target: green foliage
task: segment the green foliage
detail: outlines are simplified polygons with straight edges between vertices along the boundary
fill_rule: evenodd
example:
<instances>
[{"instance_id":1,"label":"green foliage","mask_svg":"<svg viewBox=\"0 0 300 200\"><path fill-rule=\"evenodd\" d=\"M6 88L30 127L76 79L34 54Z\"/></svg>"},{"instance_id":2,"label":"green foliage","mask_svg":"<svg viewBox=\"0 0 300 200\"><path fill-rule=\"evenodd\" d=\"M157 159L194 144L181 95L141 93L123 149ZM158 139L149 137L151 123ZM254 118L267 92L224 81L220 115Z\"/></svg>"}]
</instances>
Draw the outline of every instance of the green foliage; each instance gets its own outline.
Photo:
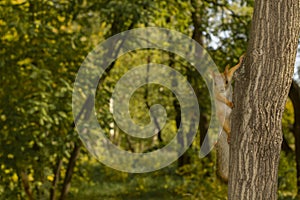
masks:
<instances>
[{"instance_id":1,"label":"green foliage","mask_svg":"<svg viewBox=\"0 0 300 200\"><path fill-rule=\"evenodd\" d=\"M158 26L173 29L192 36L195 26L192 19L195 12L201 23L200 29L203 36L203 44L220 68L237 62L240 55L245 52L252 9L253 1L212 1L208 0L176 1L172 0L154 1L84 0L61 1L53 0L2 0L0 4L0 125L1 129L0 150L0 199L27 199L22 174L26 175L34 199L48 199L56 177L55 172L58 161L63 162L59 172L59 180L55 189L59 192L63 186L63 182L74 145L78 141L78 137L72 126L73 122L71 103L73 84L78 69L90 50L100 42L113 35L132 28L151 26ZM197 156L199 148L198 135L188 153L192 161L177 170L176 163L160 171L144 174L129 174L113 170L88 157L86 150L82 148L75 169L69 199L226 199L226 186L218 180L215 174L214 154L201 160ZM152 84L139 88L131 98L130 108L134 121L144 124L149 122L148 107L156 103L164 105L168 114L167 124L162 131L162 142L154 139L142 140L127 136L115 126L108 106L115 85L122 75L135 66L150 62L170 65L186 77L196 91L203 116L210 117L210 101L205 83L188 63L178 56L156 50L140 50L120 57L99 86L95 103L99 123L113 143L126 150L138 152L147 152L164 146L173 138L176 131L176 110L173 105L176 98L167 88ZM287 199L295 194L295 168L294 157L290 155L282 155L279 172L279 195L281 199ZM292 104L288 101L283 119L283 131L291 147L294 148L294 140L289 128L293 122Z\"/></svg>"},{"instance_id":2,"label":"green foliage","mask_svg":"<svg viewBox=\"0 0 300 200\"><path fill-rule=\"evenodd\" d=\"M295 156L291 154L289 155L284 154L286 153L281 153L278 177L278 199L286 200L291 199L295 199L295 194L297 193L296 180L296 167Z\"/></svg>"},{"instance_id":3,"label":"green foliage","mask_svg":"<svg viewBox=\"0 0 300 200\"><path fill-rule=\"evenodd\" d=\"M130 174L114 170L98 164L91 160L91 164L84 167L87 169L87 173L88 177L91 177L89 184L82 184L76 181L68 199L75 199L73 200L82 199L110 199L112 200L123 199L183 199L182 196L176 193L176 187L182 182L182 178L175 174L175 165L169 167L159 171L143 174Z\"/></svg>"},{"instance_id":4,"label":"green foliage","mask_svg":"<svg viewBox=\"0 0 300 200\"><path fill-rule=\"evenodd\" d=\"M68 15L65 4L54 4L49 1L47 5L40 1L6 1L1 3L0 8L2 16L0 32L3 37L0 41L2 49L0 53L1 61L1 77L0 81L1 89L0 113L1 117L0 124L2 129L0 161L1 171L1 184L4 189L2 195L16 199L24 196L21 174L26 174L29 183L34 190L33 195L40 199L48 195L51 184L53 170L57 157L67 156L72 147L72 142L77 136L72 133L71 97L72 87L76 68L73 67L81 63L82 57L78 56L84 50L73 48L72 41L80 48L80 43L76 38L67 21ZM55 5L59 9L54 9Z\"/></svg>"},{"instance_id":5,"label":"green foliage","mask_svg":"<svg viewBox=\"0 0 300 200\"><path fill-rule=\"evenodd\" d=\"M294 197L297 192L296 181L297 183L296 176L296 168L295 155L293 154L289 154L282 152L281 154L278 175L278 198L283 200L294 199L298 199ZM292 103L288 98L282 120L282 127L284 136L288 143L290 147L294 150L295 148L295 140L292 132L291 131L291 127L293 126L294 122L294 112Z\"/></svg>"},{"instance_id":6,"label":"green foliage","mask_svg":"<svg viewBox=\"0 0 300 200\"><path fill-rule=\"evenodd\" d=\"M292 103L290 99L288 99L286 105L285 110L283 114L282 121L282 126L283 134L285 138L288 142L290 144L291 148L295 149L295 139L291 129L292 129L294 122L294 112Z\"/></svg>"},{"instance_id":7,"label":"green foliage","mask_svg":"<svg viewBox=\"0 0 300 200\"><path fill-rule=\"evenodd\" d=\"M204 199L210 199L214 200L219 199L227 199L227 185L219 180L216 175L215 162L214 163L215 157L215 151L210 157L206 157L201 160L195 158L192 164L186 165L176 171L179 175L183 177L183 183L177 187L177 192L183 196L193 200Z\"/></svg>"}]
</instances>

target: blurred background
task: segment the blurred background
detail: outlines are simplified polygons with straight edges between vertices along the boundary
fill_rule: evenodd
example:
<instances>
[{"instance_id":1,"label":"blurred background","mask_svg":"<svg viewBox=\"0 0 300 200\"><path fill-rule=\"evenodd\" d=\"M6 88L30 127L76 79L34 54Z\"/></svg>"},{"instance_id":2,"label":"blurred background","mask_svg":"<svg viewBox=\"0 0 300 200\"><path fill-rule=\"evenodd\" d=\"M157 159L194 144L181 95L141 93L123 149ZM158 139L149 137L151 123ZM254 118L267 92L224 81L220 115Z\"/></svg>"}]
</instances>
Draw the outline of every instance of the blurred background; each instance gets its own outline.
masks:
<instances>
[{"instance_id":1,"label":"blurred background","mask_svg":"<svg viewBox=\"0 0 300 200\"><path fill-rule=\"evenodd\" d=\"M100 80L96 97L95 106L99 123L110 140L121 148L131 152L148 152L162 147L175 137L180 121L180 104L170 90L159 85L153 84L146 85L136 90L130 101L130 111L134 120L138 123L147 124L150 120L148 110L151 105L158 103L164 105L168 115L167 124L155 137L142 140L127 135L120 130L114 122L110 107L111 94L117 81L129 70L142 63L160 63L172 67L184 75L194 89L198 99L200 111L200 121L197 135L191 146L178 160L167 167L154 172L142 174L132 174L118 171L107 167L93 158L82 144L74 127L74 121L72 113L72 91L77 72L86 56L97 44L118 33L135 28L153 26L162 27L181 32L191 37L206 49L222 72L228 63L232 66L238 62L238 58L245 52L253 9L254 0L189 0L185 1L175 0L46 0L0 0L0 199L18 200L25 199L75 200L88 199L92 200L101 199L109 200L134 199L227 199L227 186L216 174L216 154L214 150L203 159L199 159L199 151L207 130L211 116L211 103L206 85L201 77L187 61L175 54L154 49L146 51L139 50L123 55L110 65L104 77ZM279 169L278 190L279 199L296 199L300 192L300 148L295 140L300 134L295 127L299 127L299 112L300 94L298 69L300 65L299 60L295 66L293 89L290 93L294 101L288 100L282 122L284 139ZM186 139L177 138L178 144Z\"/></svg>"}]
</instances>

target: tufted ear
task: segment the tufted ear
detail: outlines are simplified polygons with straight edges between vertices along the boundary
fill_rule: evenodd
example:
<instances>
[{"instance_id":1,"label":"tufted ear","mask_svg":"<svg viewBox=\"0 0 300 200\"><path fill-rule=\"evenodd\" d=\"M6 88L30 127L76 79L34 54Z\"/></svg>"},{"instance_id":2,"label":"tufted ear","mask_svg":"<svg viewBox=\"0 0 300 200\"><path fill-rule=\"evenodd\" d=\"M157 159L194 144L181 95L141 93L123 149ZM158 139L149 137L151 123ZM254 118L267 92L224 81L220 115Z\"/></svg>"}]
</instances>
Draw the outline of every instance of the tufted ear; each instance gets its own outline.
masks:
<instances>
[{"instance_id":1,"label":"tufted ear","mask_svg":"<svg viewBox=\"0 0 300 200\"><path fill-rule=\"evenodd\" d=\"M215 77L215 72L212 70L208 70L209 78L214 79Z\"/></svg>"},{"instance_id":2,"label":"tufted ear","mask_svg":"<svg viewBox=\"0 0 300 200\"><path fill-rule=\"evenodd\" d=\"M228 74L229 72L229 68L230 68L229 64L227 65L226 66L224 72L224 74Z\"/></svg>"},{"instance_id":3,"label":"tufted ear","mask_svg":"<svg viewBox=\"0 0 300 200\"><path fill-rule=\"evenodd\" d=\"M239 59L239 63L233 67L228 71L227 77L230 82L232 78L234 73L241 65L245 56L245 54L243 54Z\"/></svg>"}]
</instances>

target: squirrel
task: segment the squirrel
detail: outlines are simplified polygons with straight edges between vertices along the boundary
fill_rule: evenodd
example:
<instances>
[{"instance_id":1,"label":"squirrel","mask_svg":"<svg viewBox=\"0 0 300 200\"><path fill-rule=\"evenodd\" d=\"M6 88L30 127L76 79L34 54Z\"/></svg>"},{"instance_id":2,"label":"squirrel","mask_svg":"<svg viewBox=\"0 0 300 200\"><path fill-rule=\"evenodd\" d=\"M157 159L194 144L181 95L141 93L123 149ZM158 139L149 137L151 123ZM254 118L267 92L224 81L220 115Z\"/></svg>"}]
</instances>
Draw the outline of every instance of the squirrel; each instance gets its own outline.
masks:
<instances>
[{"instance_id":1,"label":"squirrel","mask_svg":"<svg viewBox=\"0 0 300 200\"><path fill-rule=\"evenodd\" d=\"M239 59L239 63L230 69L228 64L226 67L224 72L220 74L216 74L212 71L213 83L213 90L215 99L216 113L220 123L224 120L223 126L222 128L225 132L227 135L227 142L230 143L231 126L230 121L230 117L233 106L234 106L232 102L232 88L231 84L234 73L241 65L243 61L244 55L244 53Z\"/></svg>"},{"instance_id":2,"label":"squirrel","mask_svg":"<svg viewBox=\"0 0 300 200\"><path fill-rule=\"evenodd\" d=\"M231 84L233 77L234 73L241 65L243 61L244 55L242 55L239 60L238 64L231 68L227 65L224 72L220 74L216 74L212 72L213 84L213 88L214 96L215 100L216 114L220 123L224 122L220 128L221 132L219 136L218 141L216 144L217 154L217 174L224 182L228 182L229 166L229 150L231 127L231 112L233 107L232 98L232 88Z\"/></svg>"}]
</instances>

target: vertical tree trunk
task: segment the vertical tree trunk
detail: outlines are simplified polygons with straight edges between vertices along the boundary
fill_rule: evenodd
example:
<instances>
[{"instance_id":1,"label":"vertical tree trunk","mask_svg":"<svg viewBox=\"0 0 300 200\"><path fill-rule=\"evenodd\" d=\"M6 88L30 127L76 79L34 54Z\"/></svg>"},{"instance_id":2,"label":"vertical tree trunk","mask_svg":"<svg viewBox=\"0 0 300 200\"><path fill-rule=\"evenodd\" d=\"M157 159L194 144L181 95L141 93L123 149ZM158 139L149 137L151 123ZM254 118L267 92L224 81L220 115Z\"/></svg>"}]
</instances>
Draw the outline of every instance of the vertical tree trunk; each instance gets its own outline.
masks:
<instances>
[{"instance_id":1,"label":"vertical tree trunk","mask_svg":"<svg viewBox=\"0 0 300 200\"><path fill-rule=\"evenodd\" d=\"M53 169L54 175L54 179L52 183L52 188L50 190L50 200L55 200L56 198L56 192L57 186L59 182L60 172L63 162L62 158L60 156L57 158L57 162L54 171Z\"/></svg>"},{"instance_id":2,"label":"vertical tree trunk","mask_svg":"<svg viewBox=\"0 0 300 200\"><path fill-rule=\"evenodd\" d=\"M293 82L290 91L289 96L292 102L294 110L294 122L293 131L295 139L295 150L296 158L297 178L297 196L300 197L300 88L294 80Z\"/></svg>"},{"instance_id":3,"label":"vertical tree trunk","mask_svg":"<svg viewBox=\"0 0 300 200\"><path fill-rule=\"evenodd\" d=\"M191 3L193 7L192 16L192 20L194 28L192 38L196 41L202 46L203 46L203 37L201 25L202 18L201 13L200 4L201 6L201 1L197 0L192 0ZM189 82L192 86L198 98L201 94L201 91L199 90L198 79L194 72L189 69L187 71L187 78ZM189 151L191 147L191 145L184 154L179 157L178 162L178 167L181 167L186 164L190 164L191 160L191 157ZM208 121L204 121L205 117L204 112L200 112L200 118L199 127L201 131L200 134L201 134L200 139L204 138L207 131L206 122ZM180 126L181 119L181 115L180 106L177 101L176 98L173 103L176 113L176 117L175 117L177 129L178 130ZM186 142L190 140L191 132L189 135L188 133L186 138L182 137L182 135L178 134L177 135L177 141L179 145L183 148L185 143ZM169 66L174 67L175 63L175 56L172 54L170 54L170 61ZM174 84L177 85L177 81L176 83L172 83ZM202 144L202 141L200 141L200 144Z\"/></svg>"},{"instance_id":4,"label":"vertical tree trunk","mask_svg":"<svg viewBox=\"0 0 300 200\"><path fill-rule=\"evenodd\" d=\"M80 149L82 145L81 141L77 140L74 142L75 144L71 154L71 158L69 160L68 167L66 172L64 181L63 186L60 197L59 199L62 200L66 199L71 184L71 180L73 175L73 171L76 164L77 158L78 158L80 153ZM89 111L92 110L88 107L95 104L93 104L94 99L92 99L92 96L89 96L84 104L81 109L81 110L75 120L72 124L71 126L71 130L73 130L76 122L83 114L85 118L88 118L90 115ZM122 47L125 40L123 40L117 49L113 48L109 50L106 56L110 57L114 52L117 56ZM115 61L114 60L106 70L106 75L105 77L99 80L99 85L101 86L105 79L109 74L112 69L115 65ZM128 30L132 29L134 26L135 22L131 22L131 23L128 28ZM112 32L113 34L117 30L112 27ZM112 51L115 50L117 51Z\"/></svg>"},{"instance_id":5,"label":"vertical tree trunk","mask_svg":"<svg viewBox=\"0 0 300 200\"><path fill-rule=\"evenodd\" d=\"M283 139L281 147L281 150L287 154L293 153L293 149L289 146L288 142L284 136L283 134Z\"/></svg>"},{"instance_id":6,"label":"vertical tree trunk","mask_svg":"<svg viewBox=\"0 0 300 200\"><path fill-rule=\"evenodd\" d=\"M67 168L66 174L65 177L63 184L63 186L61 194L59 200L65 200L68 193L71 185L71 181L78 156L79 156L81 146L82 146L80 142L76 142L78 143L75 143L74 148L71 154ZM78 145L79 144L81 145Z\"/></svg>"},{"instance_id":7,"label":"vertical tree trunk","mask_svg":"<svg viewBox=\"0 0 300 200\"><path fill-rule=\"evenodd\" d=\"M20 175L24 189L27 196L29 200L34 200L33 194L31 189L27 174L26 172L22 170L20 174Z\"/></svg>"},{"instance_id":8,"label":"vertical tree trunk","mask_svg":"<svg viewBox=\"0 0 300 200\"><path fill-rule=\"evenodd\" d=\"M205 32L203 25L204 21L203 17L206 14L202 12L208 9L203 6L203 2L200 0L191 0L192 10L192 21L194 28L192 38L193 39L199 43L203 48L204 46L204 39L203 32ZM201 105L199 105L201 110L200 115L199 127L200 133L200 147L204 141L207 132L208 126L208 120L206 116L207 110L205 106ZM199 81L199 77L195 77L195 76L194 72L190 71L187 72L187 73L189 81L192 85L197 96L199 102L204 102L200 98L203 95L203 90L201 91L199 87L200 82Z\"/></svg>"},{"instance_id":9,"label":"vertical tree trunk","mask_svg":"<svg viewBox=\"0 0 300 200\"><path fill-rule=\"evenodd\" d=\"M255 1L255 4L249 44L245 61L237 76L234 98L234 103L235 107L232 113L232 133L230 149L230 164L228 193L229 199L238 200L250 199L257 200L273 200L277 199L277 183L279 158L282 139L281 120L292 79L295 58L298 41L300 26L300 0L270 1L262 0L260 1Z\"/></svg>"}]
</instances>

